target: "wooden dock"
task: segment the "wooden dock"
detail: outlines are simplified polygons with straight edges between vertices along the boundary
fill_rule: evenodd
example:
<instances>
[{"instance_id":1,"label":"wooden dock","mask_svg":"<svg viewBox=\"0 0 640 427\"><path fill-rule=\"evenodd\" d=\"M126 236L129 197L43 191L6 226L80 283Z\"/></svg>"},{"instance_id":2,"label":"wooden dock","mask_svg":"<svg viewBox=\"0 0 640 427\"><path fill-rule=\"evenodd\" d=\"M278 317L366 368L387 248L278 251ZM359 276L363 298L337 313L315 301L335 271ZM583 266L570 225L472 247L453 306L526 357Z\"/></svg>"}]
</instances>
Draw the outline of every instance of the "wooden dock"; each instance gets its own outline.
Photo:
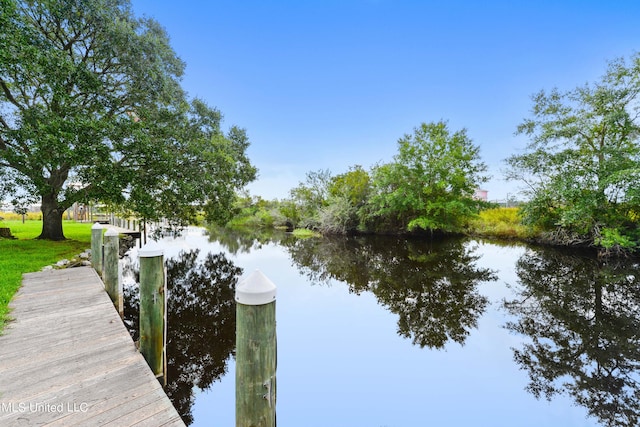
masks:
<instances>
[{"instance_id":1,"label":"wooden dock","mask_svg":"<svg viewBox=\"0 0 640 427\"><path fill-rule=\"evenodd\" d=\"M91 267L81 267L25 274L23 284L11 303L13 321L7 325L0 339L0 426L72 426L76 425L127 426L181 426L185 425L134 343L105 291L101 280Z\"/></svg>"},{"instance_id":2,"label":"wooden dock","mask_svg":"<svg viewBox=\"0 0 640 427\"><path fill-rule=\"evenodd\" d=\"M117 226L111 225L104 225L105 228L110 228L116 230L119 234L123 234L128 235L134 238L135 239L139 239L141 236L141 231L137 230L134 230Z\"/></svg>"}]
</instances>

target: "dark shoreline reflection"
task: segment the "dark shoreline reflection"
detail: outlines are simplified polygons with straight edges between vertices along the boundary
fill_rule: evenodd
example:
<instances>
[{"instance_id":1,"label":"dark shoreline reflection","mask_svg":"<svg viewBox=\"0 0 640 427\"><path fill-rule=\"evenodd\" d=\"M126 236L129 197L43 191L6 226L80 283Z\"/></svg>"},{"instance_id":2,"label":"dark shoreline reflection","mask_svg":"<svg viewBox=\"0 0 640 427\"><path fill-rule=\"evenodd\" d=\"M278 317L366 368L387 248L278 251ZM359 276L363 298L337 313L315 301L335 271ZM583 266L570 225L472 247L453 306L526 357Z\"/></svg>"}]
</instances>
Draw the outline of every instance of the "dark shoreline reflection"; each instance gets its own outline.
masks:
<instances>
[{"instance_id":1,"label":"dark shoreline reflection","mask_svg":"<svg viewBox=\"0 0 640 427\"><path fill-rule=\"evenodd\" d=\"M191 410L194 402L193 388L207 389L227 372L229 358L235 354L235 308L234 295L237 281L243 270L237 267L222 254L208 254L203 260L198 259L199 249L188 252L181 252L178 257L166 260L168 297L167 304L168 321L167 342L167 377L168 383L165 390L184 422L189 425L194 421ZM135 276L135 285L125 287L125 323L134 340L138 340L139 326L139 272L128 266L127 271Z\"/></svg>"},{"instance_id":2,"label":"dark shoreline reflection","mask_svg":"<svg viewBox=\"0 0 640 427\"><path fill-rule=\"evenodd\" d=\"M411 239L386 236L347 237L341 236L281 242L288 250L296 267L313 283L327 283L332 279L346 282L353 293L372 292L383 307L398 315L398 335L411 339L416 346L442 349L450 340L463 345L471 330L476 329L478 319L484 312L489 300L478 292L478 285L482 282L497 280L495 274L488 269L477 267L476 262L479 258L464 240L456 239Z\"/></svg>"},{"instance_id":3,"label":"dark shoreline reflection","mask_svg":"<svg viewBox=\"0 0 640 427\"><path fill-rule=\"evenodd\" d=\"M216 226L209 226L206 231L210 241L215 241L222 245L228 253L235 255L239 253L249 253L253 250L258 250L264 245L271 243L285 245L285 243L297 240L292 234L281 230L265 229L233 229Z\"/></svg>"},{"instance_id":4,"label":"dark shoreline reflection","mask_svg":"<svg viewBox=\"0 0 640 427\"><path fill-rule=\"evenodd\" d=\"M531 249L516 262L519 285L515 290L515 298L504 302L504 307L515 319L507 323L506 328L529 339L521 348L514 348L514 359L529 375L528 391L538 398L552 399L556 395L565 393L571 396L577 404L583 406L605 426L637 426L640 422L640 280L638 261L621 260L603 261L587 254L571 255L557 250Z\"/></svg>"}]
</instances>

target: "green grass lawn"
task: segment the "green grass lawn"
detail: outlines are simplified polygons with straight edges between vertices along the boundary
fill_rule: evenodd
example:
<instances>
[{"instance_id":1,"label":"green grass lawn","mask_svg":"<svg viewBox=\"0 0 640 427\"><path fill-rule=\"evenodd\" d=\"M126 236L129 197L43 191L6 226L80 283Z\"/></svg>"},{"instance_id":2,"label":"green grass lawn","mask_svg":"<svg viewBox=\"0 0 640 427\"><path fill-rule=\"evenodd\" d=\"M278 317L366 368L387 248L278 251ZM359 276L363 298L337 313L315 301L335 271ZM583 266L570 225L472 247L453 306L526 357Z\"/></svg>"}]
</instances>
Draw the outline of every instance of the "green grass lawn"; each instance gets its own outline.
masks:
<instances>
[{"instance_id":1,"label":"green grass lawn","mask_svg":"<svg viewBox=\"0 0 640 427\"><path fill-rule=\"evenodd\" d=\"M45 266L53 264L62 259L69 259L90 248L91 232L92 223L78 223L70 221L65 221L63 227L65 235L68 240L58 242L39 240L34 240L41 232L42 223L38 221L26 221L23 225L22 221L1 221L0 227L9 227L17 240L4 239L0 238L0 335L9 316L8 304L19 287L24 273L39 271Z\"/></svg>"}]
</instances>

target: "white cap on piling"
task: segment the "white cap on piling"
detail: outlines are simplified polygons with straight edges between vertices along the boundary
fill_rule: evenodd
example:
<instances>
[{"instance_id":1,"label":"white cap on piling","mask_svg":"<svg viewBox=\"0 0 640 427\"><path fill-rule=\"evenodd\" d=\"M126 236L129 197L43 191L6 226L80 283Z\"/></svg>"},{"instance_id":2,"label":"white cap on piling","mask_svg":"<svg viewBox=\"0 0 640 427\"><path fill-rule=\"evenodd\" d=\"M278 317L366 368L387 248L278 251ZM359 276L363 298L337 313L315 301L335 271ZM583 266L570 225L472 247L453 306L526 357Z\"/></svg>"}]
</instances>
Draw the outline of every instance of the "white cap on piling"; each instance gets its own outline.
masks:
<instances>
[{"instance_id":1,"label":"white cap on piling","mask_svg":"<svg viewBox=\"0 0 640 427\"><path fill-rule=\"evenodd\" d=\"M102 224L98 222L95 222L91 228L93 229L91 230L96 229L100 229L104 228Z\"/></svg>"},{"instance_id":2,"label":"white cap on piling","mask_svg":"<svg viewBox=\"0 0 640 427\"><path fill-rule=\"evenodd\" d=\"M140 249L138 253L140 258L148 258L162 256L164 255L164 250L158 242L151 240Z\"/></svg>"},{"instance_id":3,"label":"white cap on piling","mask_svg":"<svg viewBox=\"0 0 640 427\"><path fill-rule=\"evenodd\" d=\"M111 227L109 227L104 235L106 237L115 237L119 236L119 235L118 231Z\"/></svg>"},{"instance_id":4,"label":"white cap on piling","mask_svg":"<svg viewBox=\"0 0 640 427\"><path fill-rule=\"evenodd\" d=\"M261 305L273 302L276 298L276 285L259 270L256 270L239 283L236 289L235 298L236 302L246 305Z\"/></svg>"}]
</instances>

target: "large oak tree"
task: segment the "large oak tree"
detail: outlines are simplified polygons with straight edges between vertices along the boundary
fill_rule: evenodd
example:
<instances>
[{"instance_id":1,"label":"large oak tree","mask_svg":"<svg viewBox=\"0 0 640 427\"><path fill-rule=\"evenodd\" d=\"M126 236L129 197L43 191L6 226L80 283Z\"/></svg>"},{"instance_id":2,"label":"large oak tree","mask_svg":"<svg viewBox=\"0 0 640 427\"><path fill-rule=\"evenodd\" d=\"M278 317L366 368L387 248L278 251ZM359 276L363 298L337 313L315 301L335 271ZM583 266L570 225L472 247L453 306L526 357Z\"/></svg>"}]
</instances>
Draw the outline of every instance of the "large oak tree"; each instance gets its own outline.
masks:
<instances>
[{"instance_id":1,"label":"large oak tree","mask_svg":"<svg viewBox=\"0 0 640 427\"><path fill-rule=\"evenodd\" d=\"M254 178L255 171L244 154L249 141L242 130L233 127L226 135L220 129L220 113L197 100L189 103L180 85L184 64L170 47L168 36L155 20L134 17L128 0L0 0L0 174L10 178L18 187L37 193L42 201L43 227L40 239L63 240L62 213L75 202L102 201L125 206L144 217L170 215L185 219L200 207L206 208L210 217L219 218L227 210L232 192Z\"/></svg>"}]
</instances>

